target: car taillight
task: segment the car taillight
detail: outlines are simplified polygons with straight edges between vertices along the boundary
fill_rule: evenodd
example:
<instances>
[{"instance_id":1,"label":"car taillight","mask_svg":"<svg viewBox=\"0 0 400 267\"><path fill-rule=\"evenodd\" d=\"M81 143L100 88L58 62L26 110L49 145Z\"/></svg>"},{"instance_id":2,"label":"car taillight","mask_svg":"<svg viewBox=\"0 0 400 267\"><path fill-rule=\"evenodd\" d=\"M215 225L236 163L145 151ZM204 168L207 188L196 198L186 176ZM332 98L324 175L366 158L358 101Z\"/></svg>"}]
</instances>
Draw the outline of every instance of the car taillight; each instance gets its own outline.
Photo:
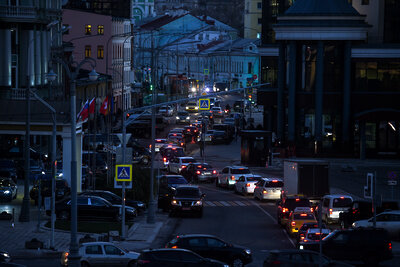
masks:
<instances>
[{"instance_id":1,"label":"car taillight","mask_svg":"<svg viewBox=\"0 0 400 267\"><path fill-rule=\"evenodd\" d=\"M246 187L250 187L250 183L248 183L247 182Z\"/></svg>"},{"instance_id":2,"label":"car taillight","mask_svg":"<svg viewBox=\"0 0 400 267\"><path fill-rule=\"evenodd\" d=\"M283 208L282 211L284 213L288 212L288 208Z\"/></svg>"},{"instance_id":3,"label":"car taillight","mask_svg":"<svg viewBox=\"0 0 400 267\"><path fill-rule=\"evenodd\" d=\"M301 234L300 239L303 240L304 239L304 235L302 234Z\"/></svg>"},{"instance_id":4,"label":"car taillight","mask_svg":"<svg viewBox=\"0 0 400 267\"><path fill-rule=\"evenodd\" d=\"M148 260L138 260L137 263L140 264L147 264L151 262Z\"/></svg>"},{"instance_id":5,"label":"car taillight","mask_svg":"<svg viewBox=\"0 0 400 267\"><path fill-rule=\"evenodd\" d=\"M183 169L187 167L184 165L181 166L182 170Z\"/></svg>"},{"instance_id":6,"label":"car taillight","mask_svg":"<svg viewBox=\"0 0 400 267\"><path fill-rule=\"evenodd\" d=\"M267 190L263 190L263 194L267 194L268 193Z\"/></svg>"},{"instance_id":7,"label":"car taillight","mask_svg":"<svg viewBox=\"0 0 400 267\"><path fill-rule=\"evenodd\" d=\"M218 172L215 170L213 170L213 174L216 174Z\"/></svg>"},{"instance_id":8,"label":"car taillight","mask_svg":"<svg viewBox=\"0 0 400 267\"><path fill-rule=\"evenodd\" d=\"M167 160L167 158L164 157L163 160L165 163Z\"/></svg>"},{"instance_id":9,"label":"car taillight","mask_svg":"<svg viewBox=\"0 0 400 267\"><path fill-rule=\"evenodd\" d=\"M178 248L175 244L174 246L170 247L174 249Z\"/></svg>"},{"instance_id":10,"label":"car taillight","mask_svg":"<svg viewBox=\"0 0 400 267\"><path fill-rule=\"evenodd\" d=\"M231 176L231 180L235 180L235 176Z\"/></svg>"},{"instance_id":11,"label":"car taillight","mask_svg":"<svg viewBox=\"0 0 400 267\"><path fill-rule=\"evenodd\" d=\"M293 221L291 222L291 226L294 226L292 227L296 226L296 222L294 221Z\"/></svg>"},{"instance_id":12,"label":"car taillight","mask_svg":"<svg viewBox=\"0 0 400 267\"><path fill-rule=\"evenodd\" d=\"M329 209L329 213L330 215L334 212L333 211L332 209Z\"/></svg>"},{"instance_id":13,"label":"car taillight","mask_svg":"<svg viewBox=\"0 0 400 267\"><path fill-rule=\"evenodd\" d=\"M198 171L195 173L199 174L202 172Z\"/></svg>"},{"instance_id":14,"label":"car taillight","mask_svg":"<svg viewBox=\"0 0 400 267\"><path fill-rule=\"evenodd\" d=\"M388 244L388 248L391 252L392 248L392 243L390 241Z\"/></svg>"},{"instance_id":15,"label":"car taillight","mask_svg":"<svg viewBox=\"0 0 400 267\"><path fill-rule=\"evenodd\" d=\"M310 208L311 212L313 212L315 210L312 208Z\"/></svg>"}]
</instances>

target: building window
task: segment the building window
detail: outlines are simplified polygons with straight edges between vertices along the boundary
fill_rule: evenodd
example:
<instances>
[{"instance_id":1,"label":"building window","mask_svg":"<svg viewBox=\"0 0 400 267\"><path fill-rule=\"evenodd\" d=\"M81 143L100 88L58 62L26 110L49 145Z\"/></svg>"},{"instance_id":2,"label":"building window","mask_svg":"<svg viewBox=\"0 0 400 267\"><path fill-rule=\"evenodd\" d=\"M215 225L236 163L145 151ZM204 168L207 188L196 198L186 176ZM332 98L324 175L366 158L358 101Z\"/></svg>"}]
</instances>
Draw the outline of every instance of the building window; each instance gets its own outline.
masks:
<instances>
[{"instance_id":1,"label":"building window","mask_svg":"<svg viewBox=\"0 0 400 267\"><path fill-rule=\"evenodd\" d=\"M98 46L97 47L97 58L99 59L103 59L104 57L104 46L100 45Z\"/></svg>"},{"instance_id":2,"label":"building window","mask_svg":"<svg viewBox=\"0 0 400 267\"><path fill-rule=\"evenodd\" d=\"M258 18L258 25L261 25L262 23L262 18Z\"/></svg>"},{"instance_id":3,"label":"building window","mask_svg":"<svg viewBox=\"0 0 400 267\"><path fill-rule=\"evenodd\" d=\"M369 5L369 0L361 0L361 5Z\"/></svg>"},{"instance_id":4,"label":"building window","mask_svg":"<svg viewBox=\"0 0 400 267\"><path fill-rule=\"evenodd\" d=\"M104 35L104 25L98 25L97 30L97 34L100 35Z\"/></svg>"},{"instance_id":5,"label":"building window","mask_svg":"<svg viewBox=\"0 0 400 267\"><path fill-rule=\"evenodd\" d=\"M90 35L91 34L91 30L92 28L90 24L86 24L85 27L85 33L86 35Z\"/></svg>"},{"instance_id":6,"label":"building window","mask_svg":"<svg viewBox=\"0 0 400 267\"><path fill-rule=\"evenodd\" d=\"M85 48L85 55L86 59L87 57L91 57L91 46L90 45L86 45Z\"/></svg>"},{"instance_id":7,"label":"building window","mask_svg":"<svg viewBox=\"0 0 400 267\"><path fill-rule=\"evenodd\" d=\"M248 74L251 74L252 72L252 62L248 62Z\"/></svg>"},{"instance_id":8,"label":"building window","mask_svg":"<svg viewBox=\"0 0 400 267\"><path fill-rule=\"evenodd\" d=\"M262 9L262 4L263 3L259 2L257 4L257 9Z\"/></svg>"}]
</instances>

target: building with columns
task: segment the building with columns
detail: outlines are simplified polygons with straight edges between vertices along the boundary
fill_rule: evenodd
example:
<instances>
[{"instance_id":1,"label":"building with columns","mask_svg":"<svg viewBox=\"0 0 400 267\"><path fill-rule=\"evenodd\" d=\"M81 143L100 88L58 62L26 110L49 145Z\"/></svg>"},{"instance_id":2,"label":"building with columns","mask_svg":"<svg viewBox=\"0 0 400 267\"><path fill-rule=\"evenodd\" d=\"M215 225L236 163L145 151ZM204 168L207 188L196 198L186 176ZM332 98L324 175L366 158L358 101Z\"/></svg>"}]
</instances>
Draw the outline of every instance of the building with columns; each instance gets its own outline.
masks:
<instances>
[{"instance_id":1,"label":"building with columns","mask_svg":"<svg viewBox=\"0 0 400 267\"><path fill-rule=\"evenodd\" d=\"M264 106L264 124L266 129L274 131L282 143L296 147L296 156L316 156L383 157L400 157L400 111L398 103L400 102L400 46L393 43L385 43L388 32L381 37L378 30L375 39L367 33L386 26L371 25L366 21L375 21L379 24L379 20L368 20L368 15L362 15L346 0L329 0L325 1L311 0L298 0L279 17L273 27L276 43L266 44L259 49L262 56L262 82L271 82L271 87L259 90L258 103Z\"/></svg>"}]
</instances>

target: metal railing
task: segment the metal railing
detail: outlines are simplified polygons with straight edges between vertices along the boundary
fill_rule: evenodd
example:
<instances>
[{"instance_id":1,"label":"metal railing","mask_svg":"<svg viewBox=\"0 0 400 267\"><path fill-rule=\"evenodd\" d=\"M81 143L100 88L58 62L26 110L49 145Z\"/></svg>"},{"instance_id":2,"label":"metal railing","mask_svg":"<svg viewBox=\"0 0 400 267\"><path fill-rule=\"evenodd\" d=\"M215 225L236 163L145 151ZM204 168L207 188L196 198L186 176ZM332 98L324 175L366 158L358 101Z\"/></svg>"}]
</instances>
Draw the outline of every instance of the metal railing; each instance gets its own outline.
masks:
<instances>
[{"instance_id":1,"label":"metal railing","mask_svg":"<svg viewBox=\"0 0 400 267\"><path fill-rule=\"evenodd\" d=\"M36 18L37 14L37 12L35 7L20 6L10 6L0 5L0 17L17 17L32 18Z\"/></svg>"}]
</instances>

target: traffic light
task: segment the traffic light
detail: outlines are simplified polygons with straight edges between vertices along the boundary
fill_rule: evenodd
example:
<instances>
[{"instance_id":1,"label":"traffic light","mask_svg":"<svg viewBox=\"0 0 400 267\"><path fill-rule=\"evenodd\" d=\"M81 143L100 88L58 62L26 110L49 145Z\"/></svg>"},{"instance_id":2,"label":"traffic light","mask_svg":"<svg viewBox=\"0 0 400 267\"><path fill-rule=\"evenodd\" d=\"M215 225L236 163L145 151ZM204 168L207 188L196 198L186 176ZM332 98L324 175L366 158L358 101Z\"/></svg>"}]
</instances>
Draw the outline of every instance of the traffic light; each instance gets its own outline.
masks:
<instances>
[{"instance_id":1,"label":"traffic light","mask_svg":"<svg viewBox=\"0 0 400 267\"><path fill-rule=\"evenodd\" d=\"M150 84L150 91L153 91L153 86L154 85Z\"/></svg>"},{"instance_id":2,"label":"traffic light","mask_svg":"<svg viewBox=\"0 0 400 267\"><path fill-rule=\"evenodd\" d=\"M252 95L250 93L248 96L248 99L251 103L252 99Z\"/></svg>"}]
</instances>

